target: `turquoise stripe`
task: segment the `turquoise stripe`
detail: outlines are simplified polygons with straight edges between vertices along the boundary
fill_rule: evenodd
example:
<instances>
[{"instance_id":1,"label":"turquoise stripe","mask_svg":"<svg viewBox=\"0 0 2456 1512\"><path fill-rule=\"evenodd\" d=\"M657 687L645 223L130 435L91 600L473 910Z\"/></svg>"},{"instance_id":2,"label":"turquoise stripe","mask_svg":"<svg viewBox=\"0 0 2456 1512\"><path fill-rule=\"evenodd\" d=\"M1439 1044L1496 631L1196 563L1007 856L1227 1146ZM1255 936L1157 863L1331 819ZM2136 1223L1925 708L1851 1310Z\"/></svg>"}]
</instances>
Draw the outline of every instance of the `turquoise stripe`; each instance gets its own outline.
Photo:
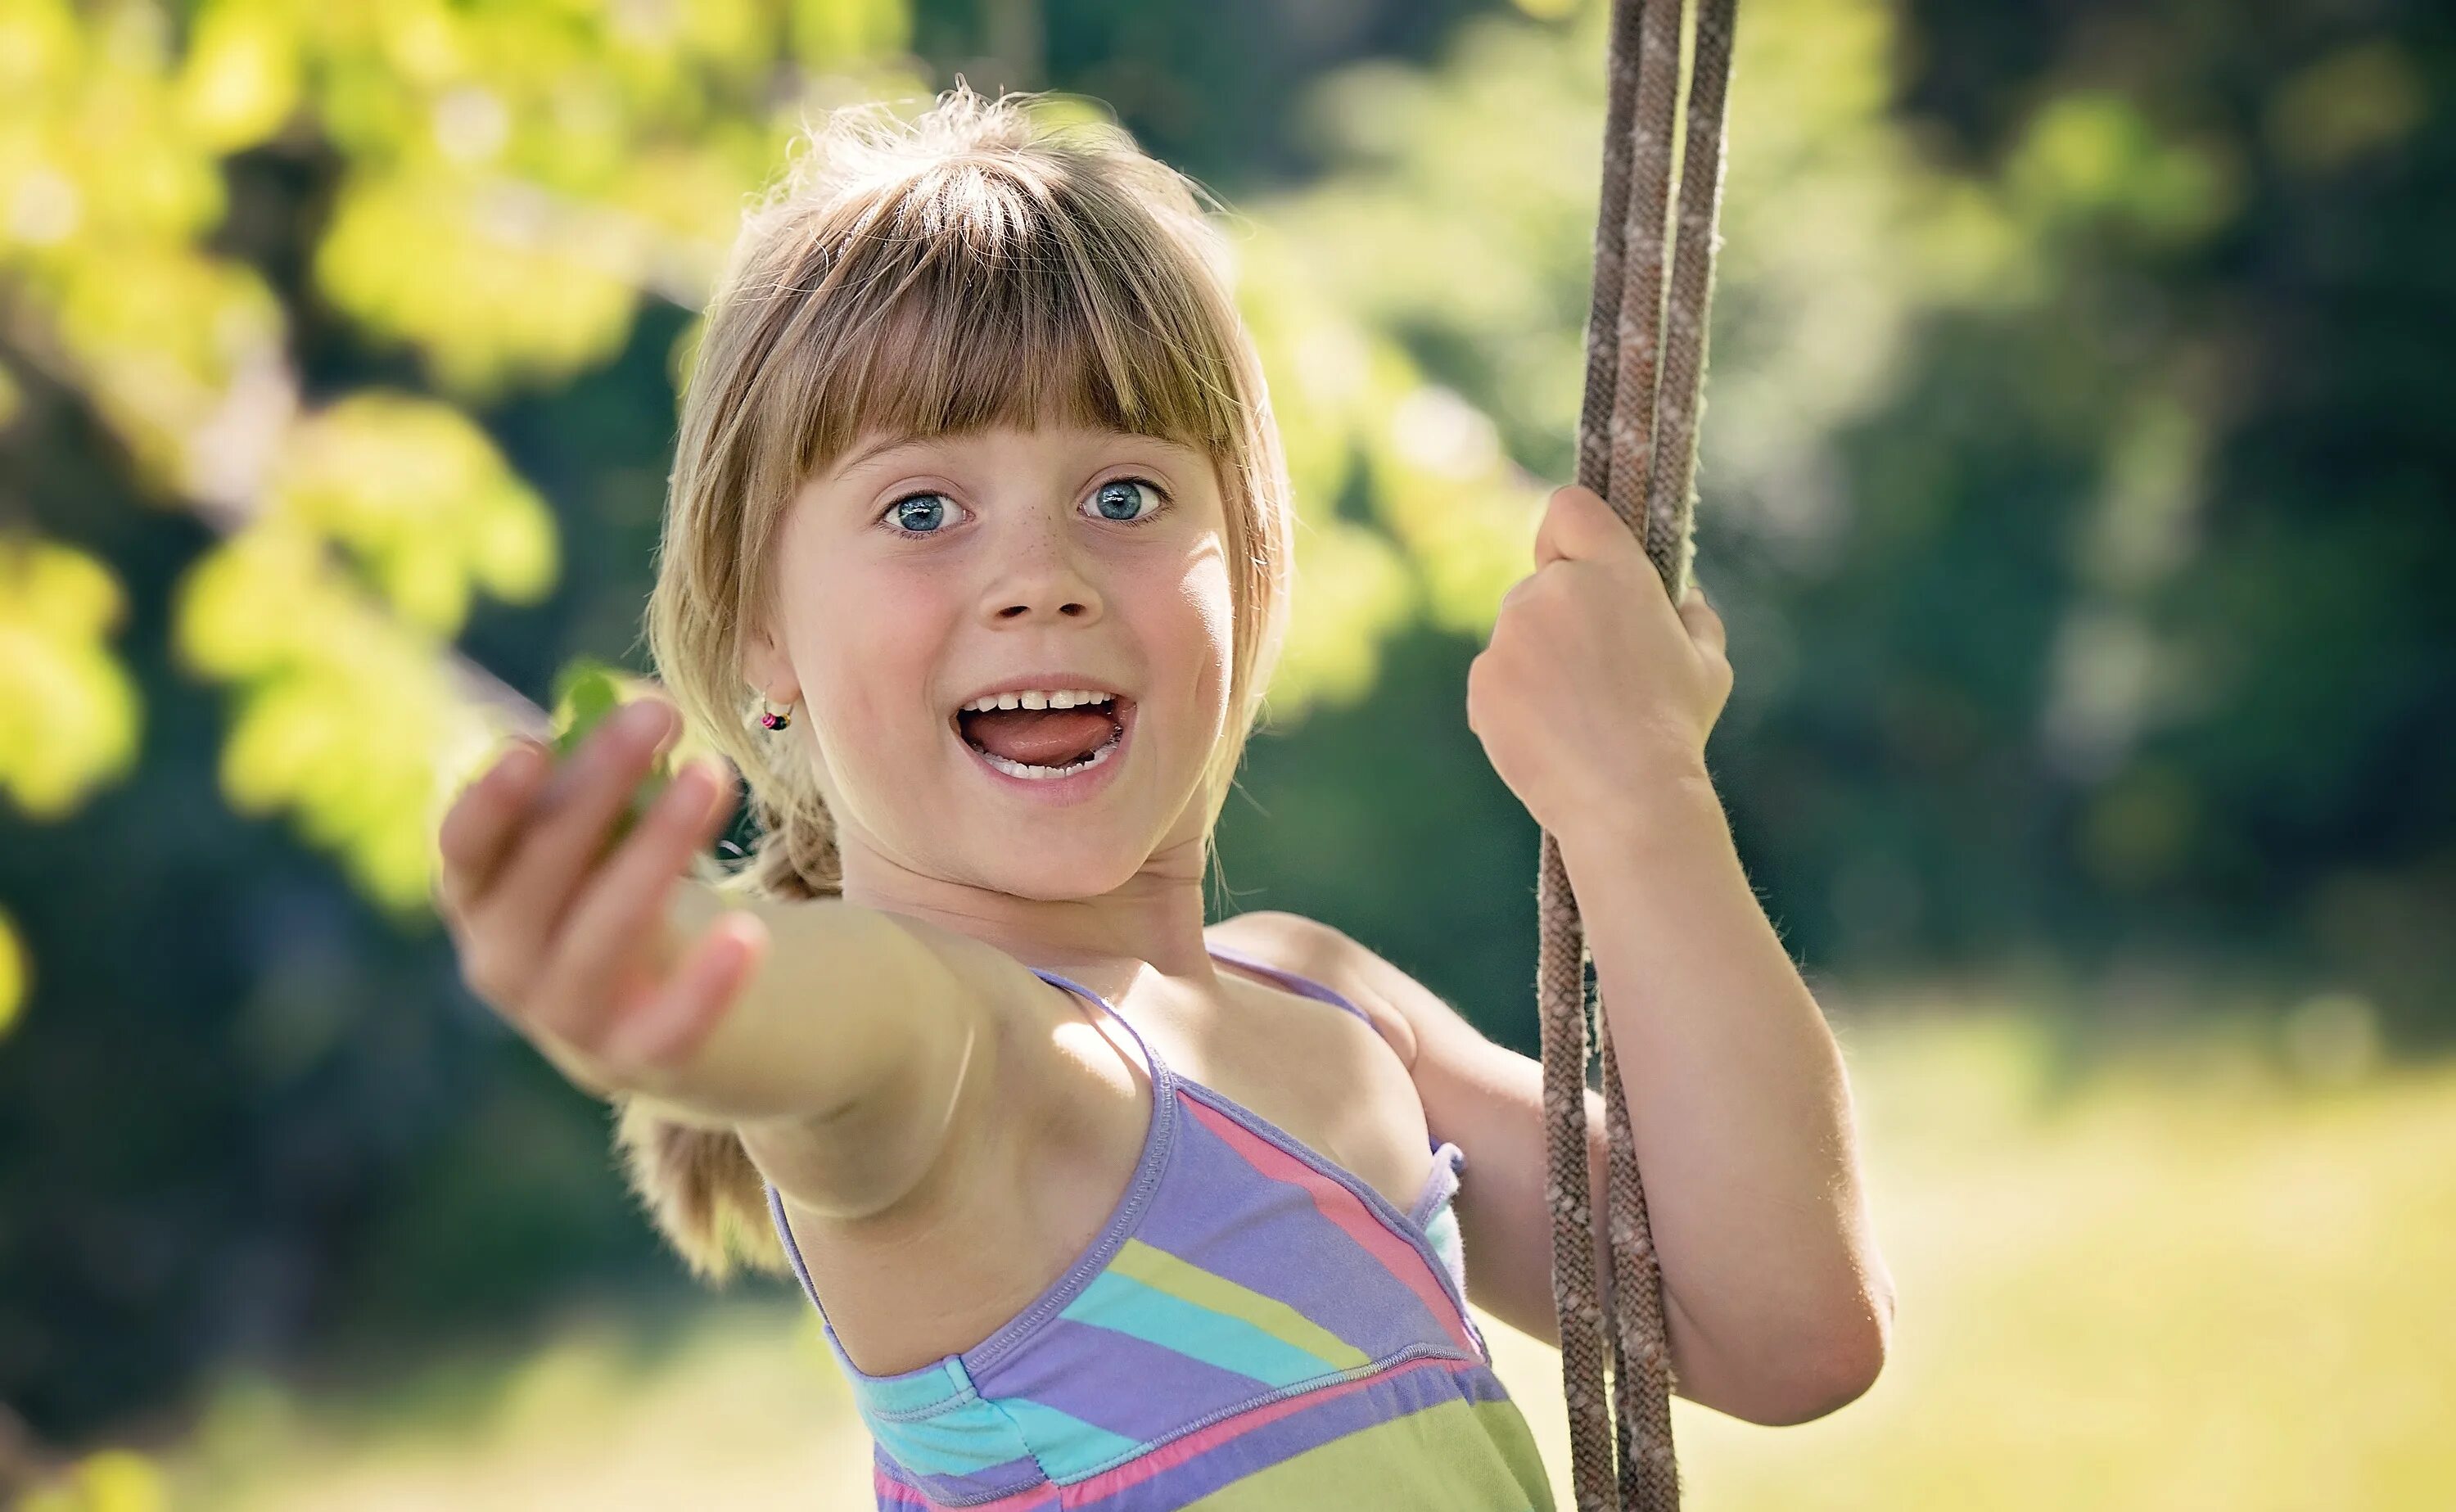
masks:
<instances>
[{"instance_id":1,"label":"turquoise stripe","mask_svg":"<svg viewBox=\"0 0 2456 1512\"><path fill-rule=\"evenodd\" d=\"M1046 1474L1059 1483L1087 1476L1136 1453L1144 1444L1025 1398L993 1399L993 1405L1012 1419Z\"/></svg>"},{"instance_id":2,"label":"turquoise stripe","mask_svg":"<svg viewBox=\"0 0 2456 1512\"><path fill-rule=\"evenodd\" d=\"M1455 1277L1463 1268L1460 1251L1461 1236L1458 1219L1453 1209L1445 1203L1425 1226L1426 1236L1431 1246Z\"/></svg>"},{"instance_id":3,"label":"turquoise stripe","mask_svg":"<svg viewBox=\"0 0 2456 1512\"><path fill-rule=\"evenodd\" d=\"M1029 1450L1013 1424L993 1405L975 1400L910 1420L864 1417L876 1439L898 1462L913 1472L929 1475L967 1475L1025 1457Z\"/></svg>"},{"instance_id":4,"label":"turquoise stripe","mask_svg":"<svg viewBox=\"0 0 2456 1512\"><path fill-rule=\"evenodd\" d=\"M1243 1321L1177 1297L1111 1270L1097 1277L1061 1315L1075 1321L1130 1335L1214 1366L1279 1387L1337 1373L1341 1368Z\"/></svg>"},{"instance_id":5,"label":"turquoise stripe","mask_svg":"<svg viewBox=\"0 0 2456 1512\"><path fill-rule=\"evenodd\" d=\"M856 1404L877 1441L896 1462L920 1475L967 1475L1026 1457L1031 1451L1013 1421L993 1405L980 1399L959 1359L950 1358L927 1372L890 1378L868 1378L859 1383Z\"/></svg>"},{"instance_id":6,"label":"turquoise stripe","mask_svg":"<svg viewBox=\"0 0 2456 1512\"><path fill-rule=\"evenodd\" d=\"M957 1360L946 1366L952 1399L910 1420L874 1415L871 1401L863 1402L863 1417L881 1446L905 1469L922 1475L963 1476L1029 1457L1054 1481L1091 1473L1140 1451L1143 1444L1026 1398L982 1399Z\"/></svg>"},{"instance_id":7,"label":"turquoise stripe","mask_svg":"<svg viewBox=\"0 0 2456 1512\"><path fill-rule=\"evenodd\" d=\"M970 1381L955 1375L946 1359L935 1365L905 1376L851 1378L864 1407L890 1415L913 1415L971 1394Z\"/></svg>"}]
</instances>

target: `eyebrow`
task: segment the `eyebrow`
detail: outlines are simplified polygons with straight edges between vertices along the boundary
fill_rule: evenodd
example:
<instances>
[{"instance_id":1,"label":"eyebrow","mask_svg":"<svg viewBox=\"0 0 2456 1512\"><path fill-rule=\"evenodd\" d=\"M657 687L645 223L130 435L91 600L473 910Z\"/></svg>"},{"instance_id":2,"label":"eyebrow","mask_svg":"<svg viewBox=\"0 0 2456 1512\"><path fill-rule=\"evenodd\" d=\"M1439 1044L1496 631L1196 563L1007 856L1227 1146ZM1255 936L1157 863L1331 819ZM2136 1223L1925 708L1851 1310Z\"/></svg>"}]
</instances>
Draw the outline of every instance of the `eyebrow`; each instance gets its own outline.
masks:
<instances>
[{"instance_id":1,"label":"eyebrow","mask_svg":"<svg viewBox=\"0 0 2456 1512\"><path fill-rule=\"evenodd\" d=\"M880 456L899 449L925 443L928 438L909 435L885 437L842 458L830 470L830 476L841 479Z\"/></svg>"},{"instance_id":2,"label":"eyebrow","mask_svg":"<svg viewBox=\"0 0 2456 1512\"><path fill-rule=\"evenodd\" d=\"M945 436L906 435L885 437L841 457L829 471L830 480L840 480L880 457L892 452L946 439ZM1202 454L1199 447L1174 438L1136 432L1119 432L1118 439L1151 442L1170 451L1197 457Z\"/></svg>"}]
</instances>

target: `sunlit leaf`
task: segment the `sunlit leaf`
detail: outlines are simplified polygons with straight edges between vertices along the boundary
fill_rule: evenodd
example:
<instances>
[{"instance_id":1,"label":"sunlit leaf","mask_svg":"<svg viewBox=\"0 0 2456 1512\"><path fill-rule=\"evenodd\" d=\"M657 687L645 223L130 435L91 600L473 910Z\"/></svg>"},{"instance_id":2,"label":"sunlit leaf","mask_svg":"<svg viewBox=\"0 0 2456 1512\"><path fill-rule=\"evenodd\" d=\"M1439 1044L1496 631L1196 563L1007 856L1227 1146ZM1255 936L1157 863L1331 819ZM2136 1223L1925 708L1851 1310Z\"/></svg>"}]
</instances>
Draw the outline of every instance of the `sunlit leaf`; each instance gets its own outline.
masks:
<instances>
[{"instance_id":1,"label":"sunlit leaf","mask_svg":"<svg viewBox=\"0 0 2456 1512\"><path fill-rule=\"evenodd\" d=\"M296 427L273 471L270 510L312 535L328 537L363 562L389 603L411 623L438 635L451 635L463 624L473 586L517 602L531 602L547 590L558 569L552 518L542 501L507 465L489 438L461 412L432 400L370 390L350 396Z\"/></svg>"},{"instance_id":2,"label":"sunlit leaf","mask_svg":"<svg viewBox=\"0 0 2456 1512\"><path fill-rule=\"evenodd\" d=\"M604 217L517 182L472 183L435 175L363 176L345 188L316 262L317 281L328 296L373 333L418 344L444 385L477 394L492 393L518 378L562 377L608 358L629 332L645 248Z\"/></svg>"},{"instance_id":3,"label":"sunlit leaf","mask_svg":"<svg viewBox=\"0 0 2456 1512\"><path fill-rule=\"evenodd\" d=\"M2268 112L2267 133L2281 159L2304 171L2332 169L2353 157L2401 142L2428 117L2430 90L2409 54L2393 42L2375 39L2338 51L2301 70L2275 92Z\"/></svg>"},{"instance_id":4,"label":"sunlit leaf","mask_svg":"<svg viewBox=\"0 0 2456 1512\"><path fill-rule=\"evenodd\" d=\"M2121 96L2102 92L2082 92L2057 96L2035 116L2008 169L2007 183L2025 209L2048 227L2078 216L2116 218L2161 241L2185 243L2216 229L2233 212L2239 193L2234 167L2212 148L2163 137L2139 107Z\"/></svg>"},{"instance_id":5,"label":"sunlit leaf","mask_svg":"<svg viewBox=\"0 0 2456 1512\"><path fill-rule=\"evenodd\" d=\"M795 57L816 68L839 68L851 60L901 51L910 44L910 9L898 0L791 0L790 18L791 44Z\"/></svg>"},{"instance_id":6,"label":"sunlit leaf","mask_svg":"<svg viewBox=\"0 0 2456 1512\"><path fill-rule=\"evenodd\" d=\"M0 536L0 788L23 810L36 819L57 819L78 807L95 788L127 773L134 760L139 706L133 681L105 644L126 613L123 590L105 564L81 552L37 539Z\"/></svg>"},{"instance_id":7,"label":"sunlit leaf","mask_svg":"<svg viewBox=\"0 0 2456 1512\"><path fill-rule=\"evenodd\" d=\"M14 0L0 10L0 92L26 108L49 103L44 94L69 79L84 52L76 17L67 0Z\"/></svg>"},{"instance_id":8,"label":"sunlit leaf","mask_svg":"<svg viewBox=\"0 0 2456 1512\"><path fill-rule=\"evenodd\" d=\"M140 240L90 247L64 265L50 302L59 337L83 371L91 397L139 458L156 487L174 493L188 474L193 438L223 406L244 362L276 343L283 322L278 301L253 270L205 255L172 240Z\"/></svg>"},{"instance_id":9,"label":"sunlit leaf","mask_svg":"<svg viewBox=\"0 0 2456 1512\"><path fill-rule=\"evenodd\" d=\"M5 910L0 910L0 1036L5 1036L14 1026L22 1011L31 975L29 961L14 925Z\"/></svg>"},{"instance_id":10,"label":"sunlit leaf","mask_svg":"<svg viewBox=\"0 0 2456 1512\"><path fill-rule=\"evenodd\" d=\"M174 644L192 666L240 685L220 771L224 794L235 809L252 814L289 810L309 841L337 855L361 891L404 913L424 908L429 898L438 774L444 756L481 737L485 721L448 678L444 642L413 628L343 573L317 539L278 519L243 533L200 560L181 584L174 609Z\"/></svg>"},{"instance_id":11,"label":"sunlit leaf","mask_svg":"<svg viewBox=\"0 0 2456 1512\"><path fill-rule=\"evenodd\" d=\"M289 114L300 96L295 20L284 10L260 0L215 0L197 14L178 84L181 115L201 145L226 153L243 148L270 135Z\"/></svg>"},{"instance_id":12,"label":"sunlit leaf","mask_svg":"<svg viewBox=\"0 0 2456 1512\"><path fill-rule=\"evenodd\" d=\"M166 1512L170 1504L167 1485L161 1472L148 1459L130 1451L113 1449L92 1454L74 1465L63 1482L36 1490L21 1504L25 1512Z\"/></svg>"}]
</instances>

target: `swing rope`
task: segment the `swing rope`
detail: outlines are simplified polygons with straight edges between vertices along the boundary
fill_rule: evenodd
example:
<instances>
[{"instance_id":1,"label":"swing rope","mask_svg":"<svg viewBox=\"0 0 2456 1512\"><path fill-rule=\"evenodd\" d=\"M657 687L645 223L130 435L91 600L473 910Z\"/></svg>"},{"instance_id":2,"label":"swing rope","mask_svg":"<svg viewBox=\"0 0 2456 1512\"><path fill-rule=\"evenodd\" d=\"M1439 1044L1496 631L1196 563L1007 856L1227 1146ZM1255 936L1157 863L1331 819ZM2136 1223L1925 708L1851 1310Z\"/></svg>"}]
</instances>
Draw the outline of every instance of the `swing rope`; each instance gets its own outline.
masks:
<instances>
[{"instance_id":1,"label":"swing rope","mask_svg":"<svg viewBox=\"0 0 2456 1512\"><path fill-rule=\"evenodd\" d=\"M1723 169L1724 120L1736 0L1613 0L1604 162L1577 464L1577 482L1602 496L1639 537L1675 603L1685 596L1693 554L1691 498ZM1660 1275L1607 1015L1594 1011L1608 1142L1606 1271L1612 1305L1607 1333L1596 1277L1585 1095L1590 1025L1585 932L1555 836L1541 836L1537 985L1554 1250L1553 1277L1578 1512L1669 1512L1680 1501L1669 1412L1672 1382ZM1695 11L1685 131L1677 143L1685 10ZM1670 223L1675 145L1678 149L1678 221Z\"/></svg>"}]
</instances>

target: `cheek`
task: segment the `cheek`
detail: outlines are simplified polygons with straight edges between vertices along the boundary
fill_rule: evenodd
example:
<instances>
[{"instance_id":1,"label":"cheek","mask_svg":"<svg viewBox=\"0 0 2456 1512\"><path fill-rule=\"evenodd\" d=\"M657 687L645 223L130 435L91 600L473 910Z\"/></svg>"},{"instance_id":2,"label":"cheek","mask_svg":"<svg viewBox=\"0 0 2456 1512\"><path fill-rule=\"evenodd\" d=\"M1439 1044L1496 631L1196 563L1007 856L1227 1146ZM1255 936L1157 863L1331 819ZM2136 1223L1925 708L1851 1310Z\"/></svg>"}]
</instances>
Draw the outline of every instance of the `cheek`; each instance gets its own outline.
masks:
<instances>
[{"instance_id":1,"label":"cheek","mask_svg":"<svg viewBox=\"0 0 2456 1512\"><path fill-rule=\"evenodd\" d=\"M1190 559L1170 587L1168 612L1172 645L1194 669L1193 689L1205 706L1220 706L1225 703L1233 661L1235 623L1232 588L1223 557L1215 550Z\"/></svg>"},{"instance_id":2,"label":"cheek","mask_svg":"<svg viewBox=\"0 0 2456 1512\"><path fill-rule=\"evenodd\" d=\"M819 714L815 727L831 766L847 771L905 760L910 744L935 734L918 725L952 613L946 584L926 575L881 568L874 562L865 569L813 574L797 660L809 671L808 705Z\"/></svg>"}]
</instances>

